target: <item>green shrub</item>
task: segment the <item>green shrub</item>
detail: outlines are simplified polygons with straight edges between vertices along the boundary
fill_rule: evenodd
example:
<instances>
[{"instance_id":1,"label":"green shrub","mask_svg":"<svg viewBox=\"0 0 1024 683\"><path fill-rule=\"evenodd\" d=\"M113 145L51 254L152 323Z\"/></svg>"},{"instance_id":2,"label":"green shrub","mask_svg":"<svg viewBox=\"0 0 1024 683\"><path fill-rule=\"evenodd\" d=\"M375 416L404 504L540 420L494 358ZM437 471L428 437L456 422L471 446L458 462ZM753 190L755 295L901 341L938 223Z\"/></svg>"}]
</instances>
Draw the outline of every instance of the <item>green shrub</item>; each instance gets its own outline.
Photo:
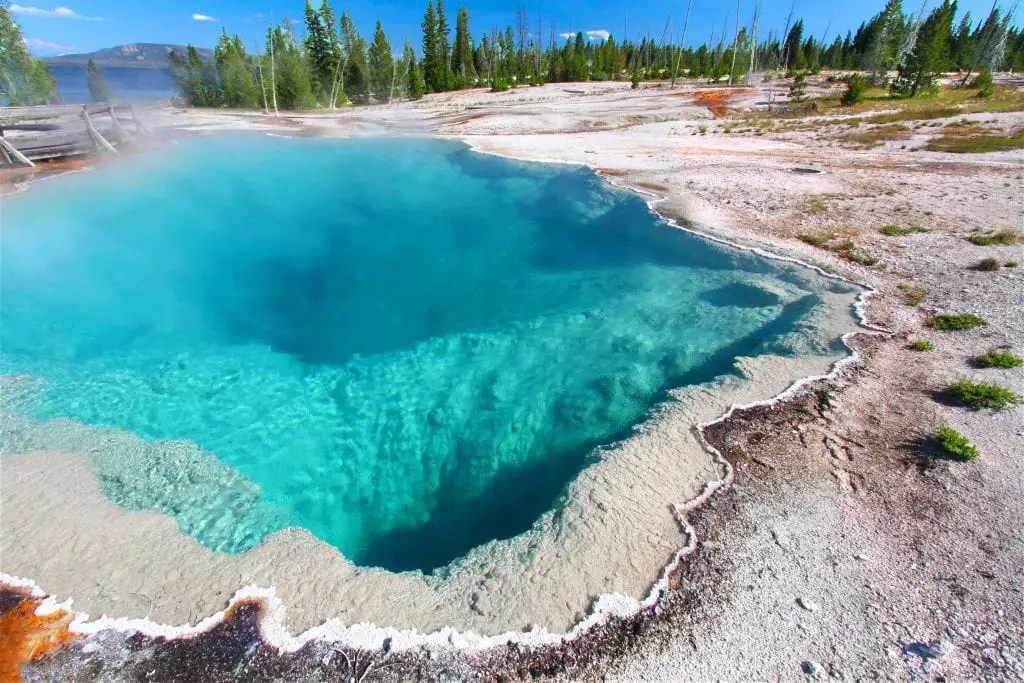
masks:
<instances>
[{"instance_id":1,"label":"green shrub","mask_svg":"<svg viewBox=\"0 0 1024 683\"><path fill-rule=\"evenodd\" d=\"M801 72L795 75L794 80L790 87L789 94L789 99L794 102L800 102L806 99L807 95L807 86L805 77Z\"/></svg>"},{"instance_id":2,"label":"green shrub","mask_svg":"<svg viewBox=\"0 0 1024 683\"><path fill-rule=\"evenodd\" d=\"M1019 266L1019 263L1015 261L1009 261L1004 264L1004 267L1011 268L1015 268Z\"/></svg>"},{"instance_id":3,"label":"green shrub","mask_svg":"<svg viewBox=\"0 0 1024 683\"><path fill-rule=\"evenodd\" d=\"M976 315L968 313L969 314L944 314L936 315L928 321L928 326L934 329L945 331L964 331L988 325L987 321Z\"/></svg>"},{"instance_id":4,"label":"green shrub","mask_svg":"<svg viewBox=\"0 0 1024 683\"><path fill-rule=\"evenodd\" d=\"M1020 239L1020 235L1015 231L1011 229L1006 229L994 233L986 234L973 234L966 239L977 246L1013 245Z\"/></svg>"},{"instance_id":5,"label":"green shrub","mask_svg":"<svg viewBox=\"0 0 1024 683\"><path fill-rule=\"evenodd\" d=\"M832 235L817 235L806 233L802 233L797 236L799 240L803 241L803 242L812 246L821 247L832 239Z\"/></svg>"},{"instance_id":6,"label":"green shrub","mask_svg":"<svg viewBox=\"0 0 1024 683\"><path fill-rule=\"evenodd\" d=\"M954 429L941 423L934 435L934 439L947 455L956 460L961 461L970 461L976 459L979 455L976 447L964 436Z\"/></svg>"},{"instance_id":7,"label":"green shrub","mask_svg":"<svg viewBox=\"0 0 1024 683\"><path fill-rule=\"evenodd\" d=\"M851 106L863 102L865 97L866 83L864 78L859 74L853 74L847 80L847 88L841 99L842 105Z\"/></svg>"},{"instance_id":8,"label":"green shrub","mask_svg":"<svg viewBox=\"0 0 1024 683\"><path fill-rule=\"evenodd\" d=\"M906 283L900 283L897 288L902 292L904 301L908 306L918 306L924 298L925 294L924 290Z\"/></svg>"},{"instance_id":9,"label":"green shrub","mask_svg":"<svg viewBox=\"0 0 1024 683\"><path fill-rule=\"evenodd\" d=\"M980 72L973 82L973 87L978 89L977 97L981 98L987 98L992 96L995 91L995 87L991 71L987 69Z\"/></svg>"},{"instance_id":10,"label":"green shrub","mask_svg":"<svg viewBox=\"0 0 1024 683\"><path fill-rule=\"evenodd\" d=\"M986 368L994 367L1003 368L1011 368L1020 367L1024 362L1024 358L1015 355L1008 350L1001 350L993 348L987 350L985 354L978 356L973 359L974 363L977 367Z\"/></svg>"},{"instance_id":11,"label":"green shrub","mask_svg":"<svg viewBox=\"0 0 1024 683\"><path fill-rule=\"evenodd\" d=\"M934 350L934 345L930 342L926 340L916 340L907 346L911 350L919 352L929 352Z\"/></svg>"},{"instance_id":12,"label":"green shrub","mask_svg":"<svg viewBox=\"0 0 1024 683\"><path fill-rule=\"evenodd\" d=\"M995 410L1002 410L1017 405L1022 401L1021 397L1008 388L992 383L982 382L976 383L967 378L959 378L947 386L946 391L949 396L977 410L988 408Z\"/></svg>"},{"instance_id":13,"label":"green shrub","mask_svg":"<svg viewBox=\"0 0 1024 683\"><path fill-rule=\"evenodd\" d=\"M1000 261L995 258L985 258L978 262L973 268L978 271L989 272L998 271L1002 267Z\"/></svg>"},{"instance_id":14,"label":"green shrub","mask_svg":"<svg viewBox=\"0 0 1024 683\"><path fill-rule=\"evenodd\" d=\"M866 266L872 266L879 263L879 259L860 252L850 250L842 252L842 255L849 260L856 263Z\"/></svg>"},{"instance_id":15,"label":"green shrub","mask_svg":"<svg viewBox=\"0 0 1024 683\"><path fill-rule=\"evenodd\" d=\"M904 236L916 233L923 233L930 232L930 229L918 226L903 227L896 225L888 225L880 228L879 232L887 236Z\"/></svg>"},{"instance_id":16,"label":"green shrub","mask_svg":"<svg viewBox=\"0 0 1024 683\"><path fill-rule=\"evenodd\" d=\"M923 149L929 151L955 153L986 153L1015 150L1024 148L1024 128L1005 134L1001 132L966 136L962 135L946 135L930 139Z\"/></svg>"},{"instance_id":17,"label":"green shrub","mask_svg":"<svg viewBox=\"0 0 1024 683\"><path fill-rule=\"evenodd\" d=\"M491 92L501 92L506 91L510 88L508 80L501 76L497 76L492 79L491 84Z\"/></svg>"}]
</instances>

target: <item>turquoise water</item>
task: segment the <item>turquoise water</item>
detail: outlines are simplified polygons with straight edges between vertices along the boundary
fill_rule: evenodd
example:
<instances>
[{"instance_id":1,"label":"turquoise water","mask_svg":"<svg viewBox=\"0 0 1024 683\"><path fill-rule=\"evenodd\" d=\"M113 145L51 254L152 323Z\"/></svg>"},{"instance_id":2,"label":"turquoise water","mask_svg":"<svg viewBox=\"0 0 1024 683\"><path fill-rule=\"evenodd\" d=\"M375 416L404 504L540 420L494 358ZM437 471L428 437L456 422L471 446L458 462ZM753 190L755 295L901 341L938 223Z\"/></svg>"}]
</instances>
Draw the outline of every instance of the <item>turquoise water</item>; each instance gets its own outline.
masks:
<instances>
[{"instance_id":1,"label":"turquoise water","mask_svg":"<svg viewBox=\"0 0 1024 683\"><path fill-rule=\"evenodd\" d=\"M528 164L475 154L456 143L433 140L287 140L261 136L192 138L172 149L35 185L2 206L2 373L43 379L15 395L17 412L37 425L29 429L10 417L5 450L68 447L94 452L104 493L123 506L160 509L206 547L239 553L283 526L300 525L362 565L432 570L486 541L522 533L550 507L599 446L623 437L669 389L730 373L735 356L788 351L778 340L803 323L828 284L807 270L719 246L659 223L638 197L611 188L585 169ZM129 429L150 443L142 450L121 447L115 432L38 427L60 416L93 426Z\"/></svg>"}]
</instances>

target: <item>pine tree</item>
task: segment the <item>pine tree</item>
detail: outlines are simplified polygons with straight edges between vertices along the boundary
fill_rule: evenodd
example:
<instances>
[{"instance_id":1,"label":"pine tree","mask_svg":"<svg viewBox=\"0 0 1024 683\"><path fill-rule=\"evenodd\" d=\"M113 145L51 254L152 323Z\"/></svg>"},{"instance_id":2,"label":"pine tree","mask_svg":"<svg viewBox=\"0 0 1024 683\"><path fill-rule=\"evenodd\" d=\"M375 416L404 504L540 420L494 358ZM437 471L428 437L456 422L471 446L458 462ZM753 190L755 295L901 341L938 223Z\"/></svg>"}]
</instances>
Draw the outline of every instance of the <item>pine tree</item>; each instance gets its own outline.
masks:
<instances>
[{"instance_id":1,"label":"pine tree","mask_svg":"<svg viewBox=\"0 0 1024 683\"><path fill-rule=\"evenodd\" d=\"M220 94L214 67L203 62L195 48L187 44L185 57L179 56L172 51L169 61L179 93L184 101L191 106L217 106L220 102Z\"/></svg>"},{"instance_id":2,"label":"pine tree","mask_svg":"<svg viewBox=\"0 0 1024 683\"><path fill-rule=\"evenodd\" d=\"M452 66L455 87L462 88L473 85L476 79L476 74L473 61L473 53L470 35L468 8L461 6L457 15L456 32L454 49L452 59Z\"/></svg>"},{"instance_id":3,"label":"pine tree","mask_svg":"<svg viewBox=\"0 0 1024 683\"><path fill-rule=\"evenodd\" d=\"M474 66L479 78L490 80L490 76L492 60L491 59L491 46L487 35L483 35L479 45L474 52Z\"/></svg>"},{"instance_id":4,"label":"pine tree","mask_svg":"<svg viewBox=\"0 0 1024 683\"><path fill-rule=\"evenodd\" d=\"M510 86L514 84L514 79L517 69L515 46L514 36L512 26L508 25L503 38L502 50L503 74Z\"/></svg>"},{"instance_id":5,"label":"pine tree","mask_svg":"<svg viewBox=\"0 0 1024 683\"><path fill-rule=\"evenodd\" d=\"M404 55L404 60L406 64L406 89L408 97L414 100L422 98L425 92L426 88L421 70L411 43L407 39L405 44Z\"/></svg>"},{"instance_id":6,"label":"pine tree","mask_svg":"<svg viewBox=\"0 0 1024 683\"><path fill-rule=\"evenodd\" d=\"M790 88L789 95L790 100L794 102L800 102L807 98L806 80L803 74L797 74Z\"/></svg>"},{"instance_id":7,"label":"pine tree","mask_svg":"<svg viewBox=\"0 0 1024 683\"><path fill-rule=\"evenodd\" d=\"M970 56L972 25L972 17L969 11L962 18L952 39L951 46L951 65L958 70L966 69L969 65L970 61Z\"/></svg>"},{"instance_id":8,"label":"pine tree","mask_svg":"<svg viewBox=\"0 0 1024 683\"><path fill-rule=\"evenodd\" d=\"M807 65L801 50L802 45L803 21L799 20L791 28L784 42L783 61L783 67L790 71L800 71Z\"/></svg>"},{"instance_id":9,"label":"pine tree","mask_svg":"<svg viewBox=\"0 0 1024 683\"><path fill-rule=\"evenodd\" d=\"M285 19L281 26L275 29L272 34L274 59L276 63L276 95L280 107L286 109L303 109L315 106L316 100L313 93L308 65L297 44L289 20Z\"/></svg>"},{"instance_id":10,"label":"pine tree","mask_svg":"<svg viewBox=\"0 0 1024 683\"><path fill-rule=\"evenodd\" d=\"M330 49L328 44L326 31L320 15L313 7L310 0L306 0L304 10L305 17L306 37L304 42L305 56L310 74L311 85L315 96L320 100L325 101L329 98L330 83L332 76L332 66Z\"/></svg>"},{"instance_id":11,"label":"pine tree","mask_svg":"<svg viewBox=\"0 0 1024 683\"><path fill-rule=\"evenodd\" d=\"M437 0L437 20L436 43L438 51L440 70L440 86L439 90L446 91L453 89L453 75L451 67L451 50L449 38L450 31L445 12L443 0Z\"/></svg>"},{"instance_id":12,"label":"pine tree","mask_svg":"<svg viewBox=\"0 0 1024 683\"><path fill-rule=\"evenodd\" d=\"M341 38L345 64L343 70L343 89L347 98L354 103L365 103L369 98L369 77L365 41L360 37L349 12L347 10L342 13L341 22Z\"/></svg>"},{"instance_id":13,"label":"pine tree","mask_svg":"<svg viewBox=\"0 0 1024 683\"><path fill-rule=\"evenodd\" d=\"M897 65L897 61L905 30L905 20L902 10L902 0L889 0L883 11L872 20L873 28L873 39L866 58L865 67L874 72L876 81L884 81L887 77L887 73Z\"/></svg>"},{"instance_id":14,"label":"pine tree","mask_svg":"<svg viewBox=\"0 0 1024 683\"><path fill-rule=\"evenodd\" d=\"M847 81L847 89L840 100L843 105L850 106L863 102L866 86L864 78L859 74L852 74Z\"/></svg>"},{"instance_id":15,"label":"pine tree","mask_svg":"<svg viewBox=\"0 0 1024 683\"><path fill-rule=\"evenodd\" d=\"M214 51L214 64L218 73L219 86L216 99L219 103L232 107L252 107L258 104L259 97L258 88L249 65L249 60L240 37L229 38L225 30L223 29Z\"/></svg>"},{"instance_id":16,"label":"pine tree","mask_svg":"<svg viewBox=\"0 0 1024 683\"><path fill-rule=\"evenodd\" d=\"M899 68L898 78L893 82L891 89L894 94L912 97L933 88L935 79L948 67L953 16L956 5L949 0L945 0L942 5L932 11L920 27L914 48L907 54Z\"/></svg>"},{"instance_id":17,"label":"pine tree","mask_svg":"<svg viewBox=\"0 0 1024 683\"><path fill-rule=\"evenodd\" d=\"M377 20L373 40L369 52L370 90L379 101L390 101L394 75L394 65L389 42L382 28L381 22Z\"/></svg>"},{"instance_id":18,"label":"pine tree","mask_svg":"<svg viewBox=\"0 0 1024 683\"><path fill-rule=\"evenodd\" d=\"M444 90L444 66L438 41L438 25L437 16L434 9L433 0L429 0L422 24L423 69L425 82L428 92L439 92Z\"/></svg>"},{"instance_id":19,"label":"pine tree","mask_svg":"<svg viewBox=\"0 0 1024 683\"><path fill-rule=\"evenodd\" d=\"M56 87L56 82L50 70L43 61L32 57L27 48L19 26L13 20L5 3L0 3L0 105L31 105L55 102L59 100Z\"/></svg>"},{"instance_id":20,"label":"pine tree","mask_svg":"<svg viewBox=\"0 0 1024 683\"><path fill-rule=\"evenodd\" d=\"M984 23L971 38L971 55L965 76L961 82L961 87L965 86L975 70L993 70L997 68L997 62L1006 43L1012 11L1001 17L1001 12L999 7L995 5Z\"/></svg>"},{"instance_id":21,"label":"pine tree","mask_svg":"<svg viewBox=\"0 0 1024 683\"><path fill-rule=\"evenodd\" d=\"M90 58L87 63L86 67L88 88L91 96L94 102L109 102L112 98L112 91L107 81L93 60Z\"/></svg>"},{"instance_id":22,"label":"pine tree","mask_svg":"<svg viewBox=\"0 0 1024 683\"><path fill-rule=\"evenodd\" d=\"M992 96L995 92L995 87L991 71L986 69L979 74L975 79L972 85L978 89L977 97L982 98L987 98Z\"/></svg>"},{"instance_id":23,"label":"pine tree","mask_svg":"<svg viewBox=\"0 0 1024 683\"><path fill-rule=\"evenodd\" d=\"M318 11L320 22L323 27L326 46L326 70L328 77L325 89L327 93L326 104L333 109L338 103L344 103L344 94L340 87L341 71L344 64L341 42L335 25L336 21L333 9L327 0L323 0Z\"/></svg>"}]
</instances>

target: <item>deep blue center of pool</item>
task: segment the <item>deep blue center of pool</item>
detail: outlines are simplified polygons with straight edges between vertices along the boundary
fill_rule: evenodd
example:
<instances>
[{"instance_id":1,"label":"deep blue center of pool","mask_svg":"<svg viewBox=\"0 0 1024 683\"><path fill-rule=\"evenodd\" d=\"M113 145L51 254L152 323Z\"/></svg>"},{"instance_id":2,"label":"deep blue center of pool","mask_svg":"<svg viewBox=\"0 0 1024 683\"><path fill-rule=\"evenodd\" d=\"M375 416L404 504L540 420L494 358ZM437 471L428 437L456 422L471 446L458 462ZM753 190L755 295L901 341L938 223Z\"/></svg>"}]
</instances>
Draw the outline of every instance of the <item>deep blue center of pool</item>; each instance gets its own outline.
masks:
<instances>
[{"instance_id":1,"label":"deep blue center of pool","mask_svg":"<svg viewBox=\"0 0 1024 683\"><path fill-rule=\"evenodd\" d=\"M229 491L201 494L205 469L175 471L175 499L152 505L176 517L182 529L210 548L238 553L285 525L303 526L360 565L429 570L444 565L479 544L521 533L553 505L596 447L622 437L673 386L702 382L731 371L736 355L751 354L801 320L808 298L786 266L711 243L658 222L639 197L609 187L588 170L521 163L473 153L456 143L433 140L299 141L255 136L192 139L175 148L41 184L3 202L2 345L4 374L41 377L46 387L21 408L36 421L64 417L92 425L129 429L148 440L189 439L259 486L259 495L243 504ZM119 503L140 506L148 471L167 466L155 458L129 475L101 475L105 493ZM753 281L795 293L787 304Z\"/></svg>"}]
</instances>

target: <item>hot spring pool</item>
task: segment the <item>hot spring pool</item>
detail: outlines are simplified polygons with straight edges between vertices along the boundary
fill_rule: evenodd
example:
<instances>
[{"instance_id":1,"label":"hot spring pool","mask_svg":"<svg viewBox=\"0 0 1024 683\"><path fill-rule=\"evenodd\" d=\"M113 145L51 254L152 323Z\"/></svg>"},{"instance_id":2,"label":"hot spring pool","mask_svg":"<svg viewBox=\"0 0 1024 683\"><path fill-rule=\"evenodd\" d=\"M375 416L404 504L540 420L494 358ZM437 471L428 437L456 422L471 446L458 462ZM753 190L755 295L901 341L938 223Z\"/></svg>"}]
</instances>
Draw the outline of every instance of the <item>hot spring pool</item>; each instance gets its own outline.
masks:
<instances>
[{"instance_id":1,"label":"hot spring pool","mask_svg":"<svg viewBox=\"0 0 1024 683\"><path fill-rule=\"evenodd\" d=\"M431 571L489 540L515 537L555 505L568 483L592 460L595 447L621 439L671 388L706 382L731 372L738 356L842 353L838 336L808 348L790 342L795 332L809 327L821 293L855 291L803 268L714 244L660 222L638 196L611 188L588 170L524 163L477 154L457 143L427 139L285 140L260 135L193 138L172 149L47 182L2 202L1 347L5 386L4 452L56 449L92 452L104 496L126 507L161 511L204 546L227 554L245 551L279 528L302 526L361 566ZM128 454L104 446L105 432L95 426L135 432L151 445Z\"/></svg>"}]
</instances>

